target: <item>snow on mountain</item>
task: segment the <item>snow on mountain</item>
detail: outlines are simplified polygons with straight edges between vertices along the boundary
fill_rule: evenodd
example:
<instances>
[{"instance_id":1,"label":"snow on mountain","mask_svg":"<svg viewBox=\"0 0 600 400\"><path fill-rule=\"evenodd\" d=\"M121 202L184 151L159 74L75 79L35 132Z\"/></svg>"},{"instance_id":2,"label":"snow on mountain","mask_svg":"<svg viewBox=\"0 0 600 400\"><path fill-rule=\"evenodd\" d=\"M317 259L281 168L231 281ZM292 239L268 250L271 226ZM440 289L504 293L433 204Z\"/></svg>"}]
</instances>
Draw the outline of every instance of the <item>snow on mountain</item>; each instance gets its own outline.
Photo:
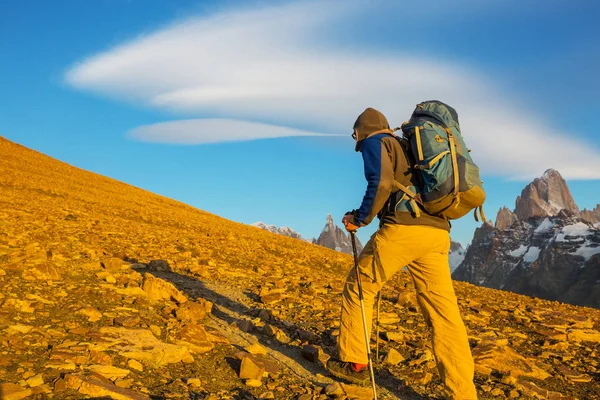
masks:
<instances>
[{"instance_id":1,"label":"snow on mountain","mask_svg":"<svg viewBox=\"0 0 600 400\"><path fill-rule=\"evenodd\" d=\"M534 262L538 259L541 249L537 247L533 246L532 245L522 257L523 261L530 264Z\"/></svg>"},{"instance_id":2,"label":"snow on mountain","mask_svg":"<svg viewBox=\"0 0 600 400\"><path fill-rule=\"evenodd\" d=\"M279 227L278 229L275 225L267 224L261 221L254 223L250 225L270 232L276 234L306 241L311 242L311 240L306 240L298 233L292 229L286 226Z\"/></svg>"},{"instance_id":3,"label":"snow on mountain","mask_svg":"<svg viewBox=\"0 0 600 400\"><path fill-rule=\"evenodd\" d=\"M562 242L567 243L575 248L574 254L583 257L585 261L587 261L596 254L600 254L600 241L598 241L596 235L599 229L598 224L592 226L582 222L577 222L577 223L563 227L556 235L554 239L557 242Z\"/></svg>"},{"instance_id":4,"label":"snow on mountain","mask_svg":"<svg viewBox=\"0 0 600 400\"><path fill-rule=\"evenodd\" d=\"M458 268L463 261L466 255L466 251L461 244L457 242L451 241L451 245L449 253L449 261L451 272L452 273Z\"/></svg>"},{"instance_id":5,"label":"snow on mountain","mask_svg":"<svg viewBox=\"0 0 600 400\"><path fill-rule=\"evenodd\" d=\"M540 225L536 228L534 232L535 234L539 234L547 232L554 227L554 224L549 218L545 218Z\"/></svg>"},{"instance_id":6,"label":"snow on mountain","mask_svg":"<svg viewBox=\"0 0 600 400\"><path fill-rule=\"evenodd\" d=\"M275 225L265 224L264 222L260 221L257 222L250 225L253 226L254 226L259 228L265 230L269 231L273 233L278 233L277 228Z\"/></svg>"}]
</instances>

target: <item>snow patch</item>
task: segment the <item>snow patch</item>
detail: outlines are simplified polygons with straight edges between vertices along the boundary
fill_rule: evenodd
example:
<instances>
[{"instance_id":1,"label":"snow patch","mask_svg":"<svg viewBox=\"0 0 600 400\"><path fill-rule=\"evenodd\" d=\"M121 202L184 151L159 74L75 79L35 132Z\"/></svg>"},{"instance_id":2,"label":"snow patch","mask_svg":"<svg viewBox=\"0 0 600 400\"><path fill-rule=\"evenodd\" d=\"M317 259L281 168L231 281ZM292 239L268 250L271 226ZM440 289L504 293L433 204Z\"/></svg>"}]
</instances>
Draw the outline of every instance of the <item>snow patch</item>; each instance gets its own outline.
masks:
<instances>
[{"instance_id":1,"label":"snow patch","mask_svg":"<svg viewBox=\"0 0 600 400\"><path fill-rule=\"evenodd\" d=\"M597 229L600 228L600 223L596 223L592 227L585 223L581 222L577 222L577 223L565 226L558 233L555 238L555 242L566 242L574 245L578 245L575 251L569 252L571 254L583 257L586 262L593 256L600 253L600 246L596 243L587 237L597 233ZM583 267L585 263L582 263L581 267Z\"/></svg>"},{"instance_id":2,"label":"snow patch","mask_svg":"<svg viewBox=\"0 0 600 400\"><path fill-rule=\"evenodd\" d=\"M548 232L550 230L554 227L554 223L548 218L545 218L541 223L535 230L534 233L537 234Z\"/></svg>"},{"instance_id":3,"label":"snow patch","mask_svg":"<svg viewBox=\"0 0 600 400\"><path fill-rule=\"evenodd\" d=\"M457 251L451 252L449 254L449 261L451 272L452 273L458 268L463 261L465 257L466 253L463 249Z\"/></svg>"},{"instance_id":4,"label":"snow patch","mask_svg":"<svg viewBox=\"0 0 600 400\"><path fill-rule=\"evenodd\" d=\"M519 258L523 256L523 255L527 253L528 247L524 245L521 245L518 249L511 251L510 254L512 257Z\"/></svg>"},{"instance_id":5,"label":"snow patch","mask_svg":"<svg viewBox=\"0 0 600 400\"><path fill-rule=\"evenodd\" d=\"M566 236L579 236L584 237L591 234L590 226L582 222L577 222L577 223L563 227L557 235L555 241L559 242L567 241Z\"/></svg>"},{"instance_id":6,"label":"snow patch","mask_svg":"<svg viewBox=\"0 0 600 400\"><path fill-rule=\"evenodd\" d=\"M587 262L590 258L596 254L600 254L600 246L593 247L591 246L589 241L586 241L586 242L583 246L579 247L575 253L576 255L584 257L585 261ZM581 267L585 266L582 263Z\"/></svg>"},{"instance_id":7,"label":"snow patch","mask_svg":"<svg viewBox=\"0 0 600 400\"><path fill-rule=\"evenodd\" d=\"M537 247L533 246L529 248L529 250L524 254L523 258L524 262L531 263L535 262L538 259L541 249Z\"/></svg>"}]
</instances>

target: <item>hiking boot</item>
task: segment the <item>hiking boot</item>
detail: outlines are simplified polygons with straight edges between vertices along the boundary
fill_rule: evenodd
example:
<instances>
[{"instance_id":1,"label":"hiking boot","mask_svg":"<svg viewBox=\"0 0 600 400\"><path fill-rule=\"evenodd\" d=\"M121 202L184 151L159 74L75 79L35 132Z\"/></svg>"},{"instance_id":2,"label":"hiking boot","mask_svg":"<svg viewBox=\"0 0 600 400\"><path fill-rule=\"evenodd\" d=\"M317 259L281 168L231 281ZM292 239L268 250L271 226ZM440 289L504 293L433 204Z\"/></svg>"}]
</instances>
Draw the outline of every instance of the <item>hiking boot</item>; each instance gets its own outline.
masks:
<instances>
[{"instance_id":1,"label":"hiking boot","mask_svg":"<svg viewBox=\"0 0 600 400\"><path fill-rule=\"evenodd\" d=\"M363 368L362 370L358 371L354 368L352 362L345 362L338 360L331 359L327 361L327 368L333 375L337 377L345 380L352 383L363 386L368 386L370 382L370 377L367 368Z\"/></svg>"}]
</instances>

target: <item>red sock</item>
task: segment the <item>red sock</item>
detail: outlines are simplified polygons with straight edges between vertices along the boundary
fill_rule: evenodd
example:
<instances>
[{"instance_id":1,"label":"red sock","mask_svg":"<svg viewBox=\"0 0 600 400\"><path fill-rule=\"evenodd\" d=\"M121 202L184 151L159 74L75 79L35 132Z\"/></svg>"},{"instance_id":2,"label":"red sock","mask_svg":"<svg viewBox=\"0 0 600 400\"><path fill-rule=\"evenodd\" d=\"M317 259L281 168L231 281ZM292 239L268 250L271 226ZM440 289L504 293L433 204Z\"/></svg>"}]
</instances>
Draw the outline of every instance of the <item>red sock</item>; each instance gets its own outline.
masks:
<instances>
[{"instance_id":1,"label":"red sock","mask_svg":"<svg viewBox=\"0 0 600 400\"><path fill-rule=\"evenodd\" d=\"M361 371L367 367L367 364L351 363L352 367L356 372L360 372Z\"/></svg>"}]
</instances>

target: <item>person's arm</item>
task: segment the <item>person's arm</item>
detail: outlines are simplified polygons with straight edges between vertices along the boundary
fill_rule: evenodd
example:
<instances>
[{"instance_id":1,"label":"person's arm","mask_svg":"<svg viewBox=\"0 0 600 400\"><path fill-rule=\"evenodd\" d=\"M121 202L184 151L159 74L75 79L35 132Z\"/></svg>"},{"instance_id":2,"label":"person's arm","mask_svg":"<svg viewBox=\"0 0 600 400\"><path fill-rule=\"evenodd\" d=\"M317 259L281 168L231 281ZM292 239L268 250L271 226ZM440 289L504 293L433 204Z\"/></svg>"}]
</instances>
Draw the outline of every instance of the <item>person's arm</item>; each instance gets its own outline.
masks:
<instances>
[{"instance_id":1,"label":"person's arm","mask_svg":"<svg viewBox=\"0 0 600 400\"><path fill-rule=\"evenodd\" d=\"M380 138L375 136L364 140L362 147L362 153L364 164L365 177L367 181L367 189L360 207L356 212L354 216L354 221L355 225L362 226L368 225L385 205L391 193L393 186L394 173L391 161L387 151Z\"/></svg>"}]
</instances>

